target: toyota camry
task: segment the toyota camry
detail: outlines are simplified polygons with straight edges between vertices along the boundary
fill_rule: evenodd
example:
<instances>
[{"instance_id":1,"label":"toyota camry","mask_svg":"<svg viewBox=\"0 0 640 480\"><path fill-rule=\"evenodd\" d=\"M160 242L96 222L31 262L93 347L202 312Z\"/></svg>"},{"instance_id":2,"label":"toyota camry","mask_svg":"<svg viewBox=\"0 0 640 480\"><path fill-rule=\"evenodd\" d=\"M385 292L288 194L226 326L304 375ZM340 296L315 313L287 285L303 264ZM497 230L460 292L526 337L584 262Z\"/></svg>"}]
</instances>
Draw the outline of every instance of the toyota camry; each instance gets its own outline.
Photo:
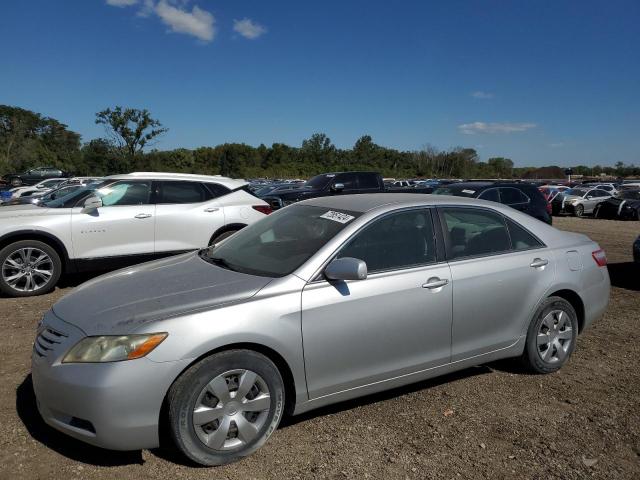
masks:
<instances>
[{"instance_id":1,"label":"toyota camry","mask_svg":"<svg viewBox=\"0 0 640 480\"><path fill-rule=\"evenodd\" d=\"M158 447L161 429L166 428L178 449L192 461L205 465L222 465L249 455L265 443L285 414L293 415L341 401L389 389L502 358L514 357L535 373L552 373L568 362L581 333L604 314L609 300L609 281L604 250L584 235L560 231L536 219L500 203L457 197L408 194L371 194L317 198L288 206L208 248L113 272L85 283L56 303L40 322L32 356L33 383L41 415L48 424L76 438L101 447L124 450Z\"/></svg>"}]
</instances>

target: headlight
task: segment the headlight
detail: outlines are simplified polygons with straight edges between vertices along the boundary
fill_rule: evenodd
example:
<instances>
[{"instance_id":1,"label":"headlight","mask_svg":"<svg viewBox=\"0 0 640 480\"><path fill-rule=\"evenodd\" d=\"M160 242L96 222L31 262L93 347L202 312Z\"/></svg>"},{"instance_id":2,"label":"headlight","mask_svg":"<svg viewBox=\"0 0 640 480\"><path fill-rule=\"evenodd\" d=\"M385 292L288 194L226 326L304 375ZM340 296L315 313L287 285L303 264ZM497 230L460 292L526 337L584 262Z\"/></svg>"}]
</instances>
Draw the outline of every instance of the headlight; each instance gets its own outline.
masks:
<instances>
[{"instance_id":1,"label":"headlight","mask_svg":"<svg viewBox=\"0 0 640 480\"><path fill-rule=\"evenodd\" d=\"M115 362L119 361L137 359L145 356L158 346L167 336L167 333L156 333L154 334L139 334L120 336L100 336L86 337L73 346L67 353L63 359L62 363L86 363Z\"/></svg>"}]
</instances>

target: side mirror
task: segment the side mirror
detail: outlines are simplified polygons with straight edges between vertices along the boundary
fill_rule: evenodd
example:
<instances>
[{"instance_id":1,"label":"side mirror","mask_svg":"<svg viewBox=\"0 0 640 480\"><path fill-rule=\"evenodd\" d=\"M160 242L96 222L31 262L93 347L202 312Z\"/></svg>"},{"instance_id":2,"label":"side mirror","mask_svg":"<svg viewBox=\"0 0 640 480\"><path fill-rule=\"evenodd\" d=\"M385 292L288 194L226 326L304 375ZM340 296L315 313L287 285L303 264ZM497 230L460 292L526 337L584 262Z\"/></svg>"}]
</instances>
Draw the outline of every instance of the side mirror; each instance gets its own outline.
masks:
<instances>
[{"instance_id":1,"label":"side mirror","mask_svg":"<svg viewBox=\"0 0 640 480\"><path fill-rule=\"evenodd\" d=\"M345 256L344 258L334 259L325 269L324 274L327 279L332 280L363 280L367 278L367 264L362 260Z\"/></svg>"},{"instance_id":2,"label":"side mirror","mask_svg":"<svg viewBox=\"0 0 640 480\"><path fill-rule=\"evenodd\" d=\"M97 209L103 206L102 201L99 197L95 196L89 196L85 201L83 205L83 209L88 211Z\"/></svg>"},{"instance_id":3,"label":"side mirror","mask_svg":"<svg viewBox=\"0 0 640 480\"><path fill-rule=\"evenodd\" d=\"M345 188L343 183L336 183L330 188L335 192L340 192L344 190L344 188Z\"/></svg>"},{"instance_id":4,"label":"side mirror","mask_svg":"<svg viewBox=\"0 0 640 480\"><path fill-rule=\"evenodd\" d=\"M593 198L593 196L589 195L585 198L589 200Z\"/></svg>"}]
</instances>

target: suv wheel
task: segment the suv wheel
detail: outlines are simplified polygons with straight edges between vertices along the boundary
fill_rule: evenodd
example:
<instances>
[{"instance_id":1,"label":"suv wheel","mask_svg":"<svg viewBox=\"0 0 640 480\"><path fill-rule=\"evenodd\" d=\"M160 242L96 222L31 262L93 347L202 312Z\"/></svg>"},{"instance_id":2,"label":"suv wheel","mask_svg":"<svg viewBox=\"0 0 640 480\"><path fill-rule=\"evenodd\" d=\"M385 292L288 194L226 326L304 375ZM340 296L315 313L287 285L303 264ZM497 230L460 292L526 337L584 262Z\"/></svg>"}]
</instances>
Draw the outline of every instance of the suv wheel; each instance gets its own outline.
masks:
<instances>
[{"instance_id":1,"label":"suv wheel","mask_svg":"<svg viewBox=\"0 0 640 480\"><path fill-rule=\"evenodd\" d=\"M51 247L43 242L32 240L23 240L11 244L0 250L0 291L12 297L23 297L43 294L53 290L61 274L62 267L59 254Z\"/></svg>"},{"instance_id":2,"label":"suv wheel","mask_svg":"<svg viewBox=\"0 0 640 480\"><path fill-rule=\"evenodd\" d=\"M584 206L580 204L575 207L575 215L578 217L582 217L584 214Z\"/></svg>"},{"instance_id":3,"label":"suv wheel","mask_svg":"<svg viewBox=\"0 0 640 480\"><path fill-rule=\"evenodd\" d=\"M575 348L577 337L578 325L576 312L570 303L561 297L549 297L543 303L538 310L528 329L525 349L521 359L527 369L535 373L551 373L560 369L567 361Z\"/></svg>"},{"instance_id":4,"label":"suv wheel","mask_svg":"<svg viewBox=\"0 0 640 480\"><path fill-rule=\"evenodd\" d=\"M267 357L251 350L231 350L214 354L193 365L175 381L168 393L169 423L172 438L180 451L196 463L208 466L221 465L236 461L252 453L264 444L277 427L283 414L285 396L283 380L277 368Z\"/></svg>"},{"instance_id":5,"label":"suv wheel","mask_svg":"<svg viewBox=\"0 0 640 480\"><path fill-rule=\"evenodd\" d=\"M13 187L17 187L21 186L23 182L22 181L19 177L14 177L12 178L11 178L10 182Z\"/></svg>"}]
</instances>

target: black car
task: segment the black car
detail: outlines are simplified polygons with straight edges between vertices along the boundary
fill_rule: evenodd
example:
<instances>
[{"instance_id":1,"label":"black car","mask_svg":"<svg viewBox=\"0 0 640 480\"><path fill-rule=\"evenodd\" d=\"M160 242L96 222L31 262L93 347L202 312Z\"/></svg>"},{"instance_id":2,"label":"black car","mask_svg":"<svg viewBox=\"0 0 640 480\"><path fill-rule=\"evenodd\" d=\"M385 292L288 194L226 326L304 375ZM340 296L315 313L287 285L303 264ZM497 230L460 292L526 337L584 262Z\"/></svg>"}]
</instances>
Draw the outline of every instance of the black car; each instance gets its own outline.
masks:
<instances>
[{"instance_id":1,"label":"black car","mask_svg":"<svg viewBox=\"0 0 640 480\"><path fill-rule=\"evenodd\" d=\"M549 224L552 224L552 218L550 210L550 206L543 195L534 184L509 182L477 181L451 184L437 188L433 193L443 195L450 195L481 199L501 203L521 211Z\"/></svg>"},{"instance_id":2,"label":"black car","mask_svg":"<svg viewBox=\"0 0 640 480\"><path fill-rule=\"evenodd\" d=\"M621 190L614 196L599 204L594 211L594 217L612 219L619 219L640 220L640 189Z\"/></svg>"},{"instance_id":3,"label":"black car","mask_svg":"<svg viewBox=\"0 0 640 480\"><path fill-rule=\"evenodd\" d=\"M24 185L33 185L42 181L43 180L51 178L66 178L71 176L71 174L54 167L39 167L37 168L31 169L21 173L16 173L4 175L2 178L14 187L18 187Z\"/></svg>"}]
</instances>

